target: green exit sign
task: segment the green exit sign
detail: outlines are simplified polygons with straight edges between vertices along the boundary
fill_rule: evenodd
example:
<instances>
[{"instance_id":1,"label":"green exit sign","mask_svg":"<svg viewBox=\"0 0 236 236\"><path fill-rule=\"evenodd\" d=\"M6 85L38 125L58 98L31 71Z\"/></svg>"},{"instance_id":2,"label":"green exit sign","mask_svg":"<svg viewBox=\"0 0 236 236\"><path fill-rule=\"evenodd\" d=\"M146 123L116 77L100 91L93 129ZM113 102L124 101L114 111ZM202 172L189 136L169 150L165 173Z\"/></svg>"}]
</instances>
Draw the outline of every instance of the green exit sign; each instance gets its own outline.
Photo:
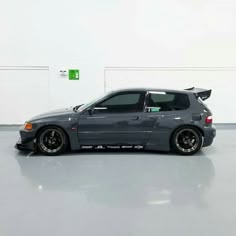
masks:
<instances>
[{"instance_id":1,"label":"green exit sign","mask_svg":"<svg viewBox=\"0 0 236 236\"><path fill-rule=\"evenodd\" d=\"M69 69L69 80L79 80L79 76L80 74L78 69Z\"/></svg>"}]
</instances>

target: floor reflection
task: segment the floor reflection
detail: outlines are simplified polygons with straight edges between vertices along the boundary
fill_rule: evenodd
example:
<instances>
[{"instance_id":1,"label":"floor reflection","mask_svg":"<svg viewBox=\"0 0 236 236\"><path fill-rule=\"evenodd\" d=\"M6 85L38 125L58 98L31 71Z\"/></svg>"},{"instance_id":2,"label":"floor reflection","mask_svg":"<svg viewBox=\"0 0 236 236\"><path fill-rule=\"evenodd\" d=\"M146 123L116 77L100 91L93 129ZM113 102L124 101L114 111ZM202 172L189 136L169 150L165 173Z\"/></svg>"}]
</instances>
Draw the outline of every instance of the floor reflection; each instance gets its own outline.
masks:
<instances>
[{"instance_id":1,"label":"floor reflection","mask_svg":"<svg viewBox=\"0 0 236 236\"><path fill-rule=\"evenodd\" d=\"M214 167L211 160L201 154L197 156L188 157L162 154L138 153L92 153L78 153L76 154L66 155L55 157L48 157L46 156L17 154L16 159L18 162L23 176L25 176L38 191L54 191L73 192L85 197L86 201L92 203L110 205L120 207L141 207L149 205L190 205L205 206L204 194L209 188L214 176Z\"/></svg>"}]
</instances>

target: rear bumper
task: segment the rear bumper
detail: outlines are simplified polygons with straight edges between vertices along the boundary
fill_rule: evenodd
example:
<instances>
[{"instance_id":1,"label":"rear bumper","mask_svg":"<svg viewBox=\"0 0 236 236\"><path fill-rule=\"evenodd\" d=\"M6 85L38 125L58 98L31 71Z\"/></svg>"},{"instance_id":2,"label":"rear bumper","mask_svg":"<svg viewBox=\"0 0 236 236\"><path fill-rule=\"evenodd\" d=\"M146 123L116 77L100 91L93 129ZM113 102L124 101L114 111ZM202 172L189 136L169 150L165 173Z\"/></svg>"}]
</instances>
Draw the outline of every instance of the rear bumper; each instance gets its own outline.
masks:
<instances>
[{"instance_id":1,"label":"rear bumper","mask_svg":"<svg viewBox=\"0 0 236 236\"><path fill-rule=\"evenodd\" d=\"M216 135L216 129L214 125L210 126L212 127L204 127L204 140L203 147L210 146L213 142L214 139Z\"/></svg>"}]
</instances>

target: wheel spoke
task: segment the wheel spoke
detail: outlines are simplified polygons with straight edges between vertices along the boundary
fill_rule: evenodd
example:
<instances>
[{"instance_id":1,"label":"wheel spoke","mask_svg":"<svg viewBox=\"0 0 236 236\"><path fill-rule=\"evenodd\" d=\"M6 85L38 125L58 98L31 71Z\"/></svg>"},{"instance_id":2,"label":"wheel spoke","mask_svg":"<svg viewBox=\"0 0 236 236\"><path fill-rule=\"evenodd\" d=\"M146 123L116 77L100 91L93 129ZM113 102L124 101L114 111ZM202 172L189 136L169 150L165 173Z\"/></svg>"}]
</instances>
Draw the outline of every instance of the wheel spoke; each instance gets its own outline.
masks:
<instances>
[{"instance_id":1,"label":"wheel spoke","mask_svg":"<svg viewBox=\"0 0 236 236\"><path fill-rule=\"evenodd\" d=\"M51 137L54 137L55 133L54 129L51 134Z\"/></svg>"}]
</instances>

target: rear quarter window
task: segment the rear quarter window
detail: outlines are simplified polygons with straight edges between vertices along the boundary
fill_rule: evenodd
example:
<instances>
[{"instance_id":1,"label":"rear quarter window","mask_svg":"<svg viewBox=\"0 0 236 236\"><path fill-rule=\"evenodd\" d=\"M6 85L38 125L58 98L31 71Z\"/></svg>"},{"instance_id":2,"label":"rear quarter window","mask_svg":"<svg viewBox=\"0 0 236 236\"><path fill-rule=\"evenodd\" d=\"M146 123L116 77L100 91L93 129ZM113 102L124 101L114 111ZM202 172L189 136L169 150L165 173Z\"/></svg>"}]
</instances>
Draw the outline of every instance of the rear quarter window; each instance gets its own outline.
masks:
<instances>
[{"instance_id":1,"label":"rear quarter window","mask_svg":"<svg viewBox=\"0 0 236 236\"><path fill-rule=\"evenodd\" d=\"M152 92L150 93L149 93L147 105L149 107L158 107L158 110L160 111L164 111L183 110L188 109L190 105L189 98L187 94L175 93L164 93Z\"/></svg>"}]
</instances>

